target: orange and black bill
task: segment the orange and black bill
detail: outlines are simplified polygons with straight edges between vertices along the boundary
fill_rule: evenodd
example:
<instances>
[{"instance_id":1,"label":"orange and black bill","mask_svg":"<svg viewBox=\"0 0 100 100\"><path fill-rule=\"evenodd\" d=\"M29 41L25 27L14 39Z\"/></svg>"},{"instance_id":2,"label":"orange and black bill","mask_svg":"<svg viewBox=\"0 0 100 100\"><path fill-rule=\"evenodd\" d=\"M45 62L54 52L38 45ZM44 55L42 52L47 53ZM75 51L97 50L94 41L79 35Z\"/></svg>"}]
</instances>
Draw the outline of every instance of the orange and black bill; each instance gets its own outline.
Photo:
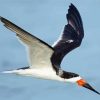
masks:
<instances>
[{"instance_id":1,"label":"orange and black bill","mask_svg":"<svg viewBox=\"0 0 100 100\"><path fill-rule=\"evenodd\" d=\"M87 83L86 83L82 86L84 87L100 95L100 93L93 88L92 86Z\"/></svg>"},{"instance_id":2,"label":"orange and black bill","mask_svg":"<svg viewBox=\"0 0 100 100\"><path fill-rule=\"evenodd\" d=\"M83 79L81 79L77 81L77 83L78 85L86 88L100 95L100 93L97 91L90 85Z\"/></svg>"}]
</instances>

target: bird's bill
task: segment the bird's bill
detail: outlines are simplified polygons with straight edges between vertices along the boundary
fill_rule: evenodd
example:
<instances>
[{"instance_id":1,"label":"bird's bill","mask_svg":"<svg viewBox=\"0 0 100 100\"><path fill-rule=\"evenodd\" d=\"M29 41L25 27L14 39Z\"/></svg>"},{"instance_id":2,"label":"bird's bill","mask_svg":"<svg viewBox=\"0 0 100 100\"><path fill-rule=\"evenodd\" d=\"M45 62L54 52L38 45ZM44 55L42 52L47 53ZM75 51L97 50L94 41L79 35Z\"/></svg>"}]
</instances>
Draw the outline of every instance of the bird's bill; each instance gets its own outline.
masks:
<instances>
[{"instance_id":1,"label":"bird's bill","mask_svg":"<svg viewBox=\"0 0 100 100\"><path fill-rule=\"evenodd\" d=\"M92 86L87 83L82 86L84 87L100 95L100 93L93 88Z\"/></svg>"},{"instance_id":2,"label":"bird's bill","mask_svg":"<svg viewBox=\"0 0 100 100\"><path fill-rule=\"evenodd\" d=\"M90 85L84 80L82 79L77 81L78 85L86 88L100 95L100 93L94 89L91 85Z\"/></svg>"}]
</instances>

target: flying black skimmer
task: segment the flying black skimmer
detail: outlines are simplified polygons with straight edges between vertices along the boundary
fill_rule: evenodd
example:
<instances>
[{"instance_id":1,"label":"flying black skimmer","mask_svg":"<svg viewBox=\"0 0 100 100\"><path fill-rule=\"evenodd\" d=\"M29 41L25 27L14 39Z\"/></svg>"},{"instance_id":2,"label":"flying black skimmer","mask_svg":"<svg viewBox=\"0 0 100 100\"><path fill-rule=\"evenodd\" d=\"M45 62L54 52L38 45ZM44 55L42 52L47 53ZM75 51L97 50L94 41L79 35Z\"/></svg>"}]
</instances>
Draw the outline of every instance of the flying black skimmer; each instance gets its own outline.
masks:
<instances>
[{"instance_id":1,"label":"flying black skimmer","mask_svg":"<svg viewBox=\"0 0 100 100\"><path fill-rule=\"evenodd\" d=\"M84 87L93 91L97 93L98 94L100 94L99 92L98 92L94 89L79 75L75 73L69 72L62 70L60 64L61 66L62 59L63 61L64 56L77 47L79 47L81 43L84 36L84 32L82 20L78 10L77 9L72 3L69 7L68 12L68 13L66 16L68 23L69 24L65 25L63 32L59 39L55 42L53 46L51 46L46 43L33 35L32 35L18 26L6 19L2 17L0 17L1 22L3 23L5 27L16 33L16 35L20 41L24 43L28 50L29 60L29 67L20 68L15 70L7 71L2 72L5 73L14 73L20 75L28 76L32 76L38 78L54 80L65 82L69 82L76 83L80 86Z\"/></svg>"}]
</instances>

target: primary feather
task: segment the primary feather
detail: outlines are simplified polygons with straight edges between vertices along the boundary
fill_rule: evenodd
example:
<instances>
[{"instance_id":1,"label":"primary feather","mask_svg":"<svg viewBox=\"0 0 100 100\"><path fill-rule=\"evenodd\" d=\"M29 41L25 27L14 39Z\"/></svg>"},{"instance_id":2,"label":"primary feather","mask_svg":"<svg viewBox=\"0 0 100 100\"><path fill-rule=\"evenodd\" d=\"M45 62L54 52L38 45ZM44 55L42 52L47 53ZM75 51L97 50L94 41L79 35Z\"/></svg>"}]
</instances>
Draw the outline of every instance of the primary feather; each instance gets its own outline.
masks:
<instances>
[{"instance_id":1,"label":"primary feather","mask_svg":"<svg viewBox=\"0 0 100 100\"><path fill-rule=\"evenodd\" d=\"M80 15L76 7L72 4L69 6L68 13L69 14L66 14L67 19L68 23L69 24L65 25L63 32L59 40L57 40L57 42L53 45L54 51L52 58L52 63L55 65L60 67L60 65L64 56L77 47L79 47L81 43L84 36L84 33L82 20Z\"/></svg>"}]
</instances>

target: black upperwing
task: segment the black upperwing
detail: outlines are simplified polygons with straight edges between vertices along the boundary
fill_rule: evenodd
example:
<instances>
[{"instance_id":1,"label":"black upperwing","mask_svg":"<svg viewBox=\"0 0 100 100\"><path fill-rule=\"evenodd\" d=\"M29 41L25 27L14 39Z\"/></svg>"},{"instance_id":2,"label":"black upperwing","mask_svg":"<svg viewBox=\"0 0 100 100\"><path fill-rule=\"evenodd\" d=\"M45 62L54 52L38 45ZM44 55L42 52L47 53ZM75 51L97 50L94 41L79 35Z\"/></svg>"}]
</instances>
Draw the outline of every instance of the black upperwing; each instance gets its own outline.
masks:
<instances>
[{"instance_id":1,"label":"black upperwing","mask_svg":"<svg viewBox=\"0 0 100 100\"><path fill-rule=\"evenodd\" d=\"M68 13L67 15L66 13L66 16L68 23L69 24L65 25L62 36L61 37L53 47L54 47L54 54L53 54L51 59L52 63L53 64L57 66L60 66L62 60L64 56L72 50L76 48L77 47L79 47L84 36L84 33L82 20L80 15L76 7L72 4L69 6Z\"/></svg>"}]
</instances>

